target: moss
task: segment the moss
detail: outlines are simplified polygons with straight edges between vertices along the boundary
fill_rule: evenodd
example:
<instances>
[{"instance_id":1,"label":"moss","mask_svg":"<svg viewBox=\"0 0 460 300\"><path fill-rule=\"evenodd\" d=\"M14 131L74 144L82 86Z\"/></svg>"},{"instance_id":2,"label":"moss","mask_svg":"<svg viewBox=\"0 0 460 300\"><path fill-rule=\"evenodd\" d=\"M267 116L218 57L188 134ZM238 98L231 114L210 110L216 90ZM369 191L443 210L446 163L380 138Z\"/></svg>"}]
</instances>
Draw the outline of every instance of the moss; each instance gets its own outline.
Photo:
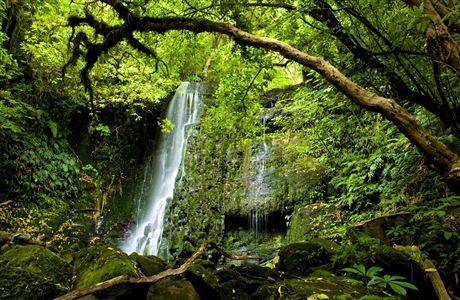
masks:
<instances>
[{"instance_id":1,"label":"moss","mask_svg":"<svg viewBox=\"0 0 460 300\"><path fill-rule=\"evenodd\" d=\"M202 297L206 299L216 299L219 289L219 284L217 276L214 273L215 267L213 263L208 261L198 260L186 271L186 276L190 281Z\"/></svg>"},{"instance_id":2,"label":"moss","mask_svg":"<svg viewBox=\"0 0 460 300\"><path fill-rule=\"evenodd\" d=\"M77 253L74 266L76 275L76 288L82 288L87 287L123 274L134 277L138 277L142 275L141 271L137 266L136 260L132 259L120 250L111 246L102 244L83 249ZM101 297L120 296L130 291L127 286L118 286L108 289L100 294Z\"/></svg>"},{"instance_id":3,"label":"moss","mask_svg":"<svg viewBox=\"0 0 460 300\"><path fill-rule=\"evenodd\" d=\"M11 299L34 299L49 298L69 290L71 285L71 277L70 266L62 259L54 253L44 247L35 245L28 245L26 246L15 246L6 248L4 253L0 258L0 298Z\"/></svg>"},{"instance_id":4,"label":"moss","mask_svg":"<svg viewBox=\"0 0 460 300\"><path fill-rule=\"evenodd\" d=\"M161 259L155 256L142 256L134 252L130 256L130 258L136 261L138 267L144 275L149 276L151 276L159 273L165 270L167 266L165 262Z\"/></svg>"},{"instance_id":5,"label":"moss","mask_svg":"<svg viewBox=\"0 0 460 300\"><path fill-rule=\"evenodd\" d=\"M66 289L44 278L39 274L30 272L21 268L6 265L0 262L0 272L1 276L0 281L0 299L9 299L13 300L30 299L50 299L66 291Z\"/></svg>"},{"instance_id":6,"label":"moss","mask_svg":"<svg viewBox=\"0 0 460 300\"><path fill-rule=\"evenodd\" d=\"M187 280L181 280L173 278L167 278L152 285L149 289L147 300L198 300L201 298L196 291L191 283Z\"/></svg>"},{"instance_id":7,"label":"moss","mask_svg":"<svg viewBox=\"0 0 460 300\"><path fill-rule=\"evenodd\" d=\"M306 299L316 294L322 294L326 295L331 299L338 299L339 296L346 294L351 295L351 299L358 299L359 297L367 294L367 290L363 285L359 286L353 285L349 279L336 276L326 271L318 271L311 274L311 276L305 278L287 279L279 281L274 284L266 285L261 286L251 297L253 299Z\"/></svg>"},{"instance_id":8,"label":"moss","mask_svg":"<svg viewBox=\"0 0 460 300\"><path fill-rule=\"evenodd\" d=\"M318 237L331 235L337 232L338 224L340 224L340 212L338 209L331 205L323 203L316 203L307 205L297 206L291 216L289 227L287 233L286 239L288 243L292 243L301 241L310 240Z\"/></svg>"}]
</instances>

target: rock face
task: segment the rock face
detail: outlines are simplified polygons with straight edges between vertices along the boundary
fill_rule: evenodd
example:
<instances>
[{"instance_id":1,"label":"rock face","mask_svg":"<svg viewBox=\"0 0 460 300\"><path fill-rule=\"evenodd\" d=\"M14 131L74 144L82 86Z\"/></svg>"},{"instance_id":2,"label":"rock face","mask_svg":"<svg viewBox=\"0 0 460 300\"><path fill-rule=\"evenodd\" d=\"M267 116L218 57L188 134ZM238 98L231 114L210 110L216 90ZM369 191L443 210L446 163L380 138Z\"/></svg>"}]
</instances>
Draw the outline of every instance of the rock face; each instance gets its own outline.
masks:
<instances>
[{"instance_id":1,"label":"rock face","mask_svg":"<svg viewBox=\"0 0 460 300\"><path fill-rule=\"evenodd\" d=\"M71 273L71 267L61 258L49 250L41 246L35 245L29 245L25 246L16 246L4 248L4 252L0 259L0 299L47 299L63 293L70 289L72 276Z\"/></svg>"}]
</instances>

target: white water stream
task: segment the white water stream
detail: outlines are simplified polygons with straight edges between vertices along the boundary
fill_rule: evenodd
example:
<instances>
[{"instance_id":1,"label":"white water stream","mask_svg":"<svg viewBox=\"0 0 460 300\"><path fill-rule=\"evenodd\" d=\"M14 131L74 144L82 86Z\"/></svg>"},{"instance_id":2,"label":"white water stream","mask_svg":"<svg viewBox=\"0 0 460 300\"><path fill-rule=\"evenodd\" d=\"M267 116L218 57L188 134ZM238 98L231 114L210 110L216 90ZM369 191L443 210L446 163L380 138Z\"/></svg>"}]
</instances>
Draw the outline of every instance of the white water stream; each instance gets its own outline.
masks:
<instances>
[{"instance_id":1,"label":"white water stream","mask_svg":"<svg viewBox=\"0 0 460 300\"><path fill-rule=\"evenodd\" d=\"M186 141L191 134L193 125L197 124L202 100L201 85L184 82L177 90L168 107L166 118L171 121L174 126L170 132L166 133L161 133L159 140L159 145L154 156L154 179L151 191L145 211L142 212L139 206L137 227L129 235L127 239L121 246L124 251L128 253L136 252L142 255L157 255L159 250L163 233L165 212L168 203L173 197L176 178L183 163L185 147Z\"/></svg>"}]
</instances>

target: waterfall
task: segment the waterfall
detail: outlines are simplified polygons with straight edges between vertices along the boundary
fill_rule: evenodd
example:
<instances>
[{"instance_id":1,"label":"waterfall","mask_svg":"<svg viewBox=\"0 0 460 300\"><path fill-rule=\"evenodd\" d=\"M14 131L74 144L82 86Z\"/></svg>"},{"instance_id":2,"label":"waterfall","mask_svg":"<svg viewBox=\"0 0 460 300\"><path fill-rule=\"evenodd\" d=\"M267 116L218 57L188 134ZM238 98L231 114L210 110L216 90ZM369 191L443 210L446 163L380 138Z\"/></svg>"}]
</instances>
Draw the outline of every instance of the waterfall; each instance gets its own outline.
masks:
<instances>
[{"instance_id":1,"label":"waterfall","mask_svg":"<svg viewBox=\"0 0 460 300\"><path fill-rule=\"evenodd\" d=\"M138 213L139 215L136 228L131 232L126 240L121 246L124 251L128 253L136 252L143 255L157 255L159 250L163 233L165 212L168 203L173 197L175 184L177 176L180 170L182 177L185 172L183 168L184 153L187 139L192 133L193 125L197 124L199 117L199 112L202 101L201 85L184 82L177 90L168 107L166 117L171 121L174 126L170 132L162 132L159 138L158 147L154 155L153 171L154 177L147 203L143 214L140 204Z\"/></svg>"},{"instance_id":2,"label":"waterfall","mask_svg":"<svg viewBox=\"0 0 460 300\"><path fill-rule=\"evenodd\" d=\"M249 199L250 211L248 215L248 229L254 234L257 242L259 232L263 231L267 224L267 215L264 209L264 205L266 201L266 196L270 193L271 189L269 184L267 181L266 163L268 159L270 150L265 138L266 117L265 113L262 119L263 131L261 144L259 144L251 159L255 169L255 173L253 179L250 184L249 191Z\"/></svg>"}]
</instances>

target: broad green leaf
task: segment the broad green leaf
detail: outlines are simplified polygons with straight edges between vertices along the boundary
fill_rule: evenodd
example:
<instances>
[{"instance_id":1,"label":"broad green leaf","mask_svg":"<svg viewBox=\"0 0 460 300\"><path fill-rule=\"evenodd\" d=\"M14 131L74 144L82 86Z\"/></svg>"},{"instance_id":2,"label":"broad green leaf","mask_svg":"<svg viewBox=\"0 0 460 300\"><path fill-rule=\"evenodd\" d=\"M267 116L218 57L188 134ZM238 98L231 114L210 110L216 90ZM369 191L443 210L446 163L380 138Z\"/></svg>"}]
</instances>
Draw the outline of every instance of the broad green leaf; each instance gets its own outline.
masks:
<instances>
[{"instance_id":1,"label":"broad green leaf","mask_svg":"<svg viewBox=\"0 0 460 300\"><path fill-rule=\"evenodd\" d=\"M403 287L414 290L418 291L418 288L414 285L410 283L406 282L395 281L392 283L397 284Z\"/></svg>"},{"instance_id":2,"label":"broad green leaf","mask_svg":"<svg viewBox=\"0 0 460 300\"><path fill-rule=\"evenodd\" d=\"M375 266L374 266L370 268L369 268L366 273L366 275L370 277L374 276L379 272L383 270L383 268Z\"/></svg>"},{"instance_id":3,"label":"broad green leaf","mask_svg":"<svg viewBox=\"0 0 460 300\"><path fill-rule=\"evenodd\" d=\"M452 232L448 232L446 230L443 234L444 238L447 240L448 240L452 237L453 233Z\"/></svg>"},{"instance_id":4,"label":"broad green leaf","mask_svg":"<svg viewBox=\"0 0 460 300\"><path fill-rule=\"evenodd\" d=\"M405 296L407 293L407 291L401 286L397 284L390 282L389 285L394 292L395 292L399 295Z\"/></svg>"}]
</instances>

